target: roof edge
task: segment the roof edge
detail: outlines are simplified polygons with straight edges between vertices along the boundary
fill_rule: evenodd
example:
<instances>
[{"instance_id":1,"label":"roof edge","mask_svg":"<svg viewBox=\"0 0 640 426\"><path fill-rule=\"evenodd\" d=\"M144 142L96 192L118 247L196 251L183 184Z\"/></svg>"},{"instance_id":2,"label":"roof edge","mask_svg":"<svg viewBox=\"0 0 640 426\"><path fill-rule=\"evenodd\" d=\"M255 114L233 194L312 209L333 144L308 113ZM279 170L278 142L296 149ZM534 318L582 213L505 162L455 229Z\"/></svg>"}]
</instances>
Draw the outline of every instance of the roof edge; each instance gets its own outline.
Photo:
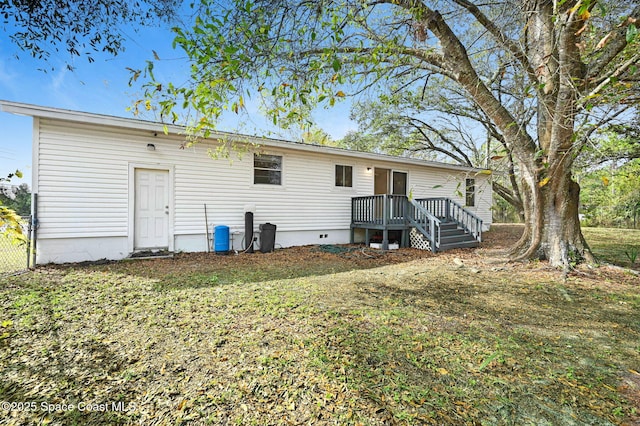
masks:
<instances>
[{"instance_id":1,"label":"roof edge","mask_svg":"<svg viewBox=\"0 0 640 426\"><path fill-rule=\"evenodd\" d=\"M178 135L187 135L187 127L139 119L92 113L78 111L3 100L0 100L0 111L20 115L110 126L138 130L147 130L161 132L167 131L171 134ZM232 139L236 142L243 143L250 143L263 146L312 152L325 153L372 160L392 162L444 169L487 174L487 169L471 167L406 157L352 150L343 148L324 146L243 134L219 131L212 131L208 139Z\"/></svg>"}]
</instances>

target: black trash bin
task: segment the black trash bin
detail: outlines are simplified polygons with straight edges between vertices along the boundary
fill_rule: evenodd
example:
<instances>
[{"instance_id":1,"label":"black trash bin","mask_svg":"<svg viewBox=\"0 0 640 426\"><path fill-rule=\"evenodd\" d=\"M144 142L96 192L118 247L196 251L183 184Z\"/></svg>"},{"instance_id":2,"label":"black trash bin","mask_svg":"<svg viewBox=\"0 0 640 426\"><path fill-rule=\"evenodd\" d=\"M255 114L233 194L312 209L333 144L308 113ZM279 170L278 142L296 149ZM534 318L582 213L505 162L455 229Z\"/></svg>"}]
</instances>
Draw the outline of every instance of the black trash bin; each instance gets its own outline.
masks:
<instances>
[{"instance_id":1,"label":"black trash bin","mask_svg":"<svg viewBox=\"0 0 640 426\"><path fill-rule=\"evenodd\" d=\"M260 231L260 252L264 253L274 252L275 243L276 225L269 223L261 224L259 227Z\"/></svg>"}]
</instances>

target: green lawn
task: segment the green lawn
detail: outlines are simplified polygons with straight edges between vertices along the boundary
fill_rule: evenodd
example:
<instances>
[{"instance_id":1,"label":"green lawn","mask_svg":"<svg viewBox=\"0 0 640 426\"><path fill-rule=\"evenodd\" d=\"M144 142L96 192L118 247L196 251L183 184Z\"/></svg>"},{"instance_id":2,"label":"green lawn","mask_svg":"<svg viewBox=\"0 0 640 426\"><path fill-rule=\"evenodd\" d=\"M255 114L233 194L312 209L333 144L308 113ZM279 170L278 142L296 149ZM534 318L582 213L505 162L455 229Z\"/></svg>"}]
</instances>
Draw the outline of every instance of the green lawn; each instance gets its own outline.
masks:
<instances>
[{"instance_id":1,"label":"green lawn","mask_svg":"<svg viewBox=\"0 0 640 426\"><path fill-rule=\"evenodd\" d=\"M143 260L88 267L46 268L6 279L0 287L0 401L14 402L10 415L0 412L0 423L25 424L199 424L500 425L600 425L637 424L640 420L640 278L634 274L611 268L581 268L563 281L563 275L540 262L511 264L487 257L484 250L468 250L431 255L401 264L402 254L377 255L357 251L341 255L322 253L309 248L240 256L182 255L172 259ZM604 255L611 234L588 230L587 237L596 251ZM612 248L606 255L615 258L619 252ZM393 264L380 266L386 258Z\"/></svg>"},{"instance_id":2,"label":"green lawn","mask_svg":"<svg viewBox=\"0 0 640 426\"><path fill-rule=\"evenodd\" d=\"M583 228L583 233L595 254L606 262L626 267L640 268L640 230L611 228ZM635 258L635 264L632 265L631 260Z\"/></svg>"}]
</instances>

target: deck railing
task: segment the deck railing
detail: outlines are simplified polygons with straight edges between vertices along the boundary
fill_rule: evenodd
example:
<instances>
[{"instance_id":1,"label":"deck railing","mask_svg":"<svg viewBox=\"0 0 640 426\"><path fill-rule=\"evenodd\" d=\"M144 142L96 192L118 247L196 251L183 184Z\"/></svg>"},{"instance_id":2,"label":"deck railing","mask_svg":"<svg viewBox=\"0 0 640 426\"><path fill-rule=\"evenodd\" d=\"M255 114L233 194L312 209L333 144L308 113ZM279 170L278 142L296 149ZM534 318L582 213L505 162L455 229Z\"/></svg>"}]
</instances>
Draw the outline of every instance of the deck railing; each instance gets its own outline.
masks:
<instances>
[{"instance_id":1,"label":"deck railing","mask_svg":"<svg viewBox=\"0 0 640 426\"><path fill-rule=\"evenodd\" d=\"M441 223L446 222L454 222L480 242L482 238L482 219L466 209L458 203L448 198L429 198L410 200L405 196L397 195L374 195L352 198L352 215L351 219L352 227L358 227L358 225L374 225L380 229L386 229L391 226L415 227L428 239L434 252L439 250L441 239Z\"/></svg>"},{"instance_id":2,"label":"deck railing","mask_svg":"<svg viewBox=\"0 0 640 426\"><path fill-rule=\"evenodd\" d=\"M352 223L369 223L381 225L400 225L406 223L407 197L396 195L375 195L371 196L357 197L352 198Z\"/></svg>"},{"instance_id":3,"label":"deck railing","mask_svg":"<svg viewBox=\"0 0 640 426\"><path fill-rule=\"evenodd\" d=\"M428 211L445 222L449 222L453 221L459 225L475 238L480 243L482 239L482 219L466 209L461 205L455 201L448 198L426 198L415 200Z\"/></svg>"}]
</instances>

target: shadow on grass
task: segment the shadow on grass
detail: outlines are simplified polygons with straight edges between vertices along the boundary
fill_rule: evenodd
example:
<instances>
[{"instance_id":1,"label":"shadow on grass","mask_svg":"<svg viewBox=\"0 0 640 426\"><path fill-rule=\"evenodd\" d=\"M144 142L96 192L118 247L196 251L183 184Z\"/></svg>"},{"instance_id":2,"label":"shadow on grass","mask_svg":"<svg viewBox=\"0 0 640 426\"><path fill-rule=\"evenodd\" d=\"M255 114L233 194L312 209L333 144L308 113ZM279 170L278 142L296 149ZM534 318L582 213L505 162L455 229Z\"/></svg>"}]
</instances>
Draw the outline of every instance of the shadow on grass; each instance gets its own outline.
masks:
<instances>
[{"instance_id":1,"label":"shadow on grass","mask_svg":"<svg viewBox=\"0 0 640 426\"><path fill-rule=\"evenodd\" d=\"M124 359L109 345L96 340L64 337L59 333L67 319L57 311L57 294L49 289L33 287L31 291L29 312L38 311L38 317L25 316L26 323L30 324L31 331L11 334L0 341L1 371L3 379L0 385L0 400L15 404L7 411L3 405L4 412L13 411L30 424L55 424L76 425L129 424L135 414L127 411L131 408L126 400L129 394L125 377L127 367L136 360ZM102 385L112 390L109 396L97 390Z\"/></svg>"},{"instance_id":2,"label":"shadow on grass","mask_svg":"<svg viewBox=\"0 0 640 426\"><path fill-rule=\"evenodd\" d=\"M130 260L83 266L92 270L145 277L154 281L154 289L161 291L213 287L232 284L252 283L327 275L355 270L367 269L419 259L433 257L433 253L414 249L406 249L384 252L358 246L352 246L340 253L325 252L319 246L306 246L279 250L273 253L260 253L223 256L211 253L192 253L178 254L174 258L156 259ZM65 265L57 268L75 268L80 265Z\"/></svg>"},{"instance_id":3,"label":"shadow on grass","mask_svg":"<svg viewBox=\"0 0 640 426\"><path fill-rule=\"evenodd\" d=\"M329 273L380 266L386 258L349 259L310 250L233 258L192 255L170 259L115 263L63 271L42 271L40 283L6 290L12 307L21 299L26 313L44 312L40 327L31 327L12 348L11 368L28 379L9 379L6 398L25 397L29 384L45 383L32 394L39 401L57 395L79 395L99 403L100 395L150 402L147 391L163 402L148 409L155 420L176 424L182 421L182 390L194 397L191 413L206 417L219 412L241 423L253 414L256 425L285 423L257 412L265 403L280 404L286 395L296 402L291 411L306 419L291 424L312 424L302 408L311 405L327 424L619 424L632 410L617 390L619 372L637 370L640 335L637 313L640 303L637 292L560 283L541 272L522 269L474 272L442 263L418 262L387 269L332 277ZM177 292L173 290L321 275L325 278L274 286L233 287L226 291ZM110 413L113 418L91 413L87 420L60 413L56 419L62 424L124 424L124 414ZM151 358L137 366L138 376L127 382L129 355ZM54 292L30 299L16 297L16 291ZM163 375L165 361L186 369L183 377L175 371ZM41 356L39 339L47 340L53 355ZM235 393L212 405L205 395L221 398L230 388ZM237 383L249 385L245 392L237 392ZM81 330L88 330L81 338L69 338ZM111 334L124 329L120 342ZM181 389L174 394L163 395L165 389ZM14 307L16 320L25 315ZM145 418L126 418L141 424ZM19 351L28 351L26 357L17 357ZM189 385L182 378L193 376ZM200 383L195 374L205 374Z\"/></svg>"},{"instance_id":4,"label":"shadow on grass","mask_svg":"<svg viewBox=\"0 0 640 426\"><path fill-rule=\"evenodd\" d=\"M407 278L394 282L361 282L352 297L368 308L364 314L356 308L350 310L351 314L336 315L327 325L327 334L315 343L312 353L328 374L336 374L336 365L347 365L344 382L352 384L376 403L384 422L400 418L431 424L473 424L482 418L482 424L618 424L625 415L635 416L633 407L622 402L616 390L622 373L635 368L639 353L640 327L637 316L640 300L632 294L628 297L597 294L575 288L567 289L556 283L543 283L535 288L524 281L515 279L479 284L484 279L471 277L454 282L437 279L439 273L434 273L407 286Z\"/></svg>"}]
</instances>

